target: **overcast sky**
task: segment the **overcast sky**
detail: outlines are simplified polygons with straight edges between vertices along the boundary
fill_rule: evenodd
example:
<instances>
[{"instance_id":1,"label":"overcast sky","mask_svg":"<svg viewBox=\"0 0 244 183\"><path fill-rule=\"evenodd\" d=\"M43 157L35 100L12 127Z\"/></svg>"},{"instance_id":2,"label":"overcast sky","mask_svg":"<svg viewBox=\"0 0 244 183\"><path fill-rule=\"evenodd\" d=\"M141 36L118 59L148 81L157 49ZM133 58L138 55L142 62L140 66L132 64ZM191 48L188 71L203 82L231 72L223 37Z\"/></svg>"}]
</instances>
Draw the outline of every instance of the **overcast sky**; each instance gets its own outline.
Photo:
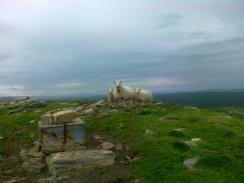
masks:
<instances>
[{"instance_id":1,"label":"overcast sky","mask_svg":"<svg viewBox=\"0 0 244 183\"><path fill-rule=\"evenodd\" d=\"M116 79L123 80L126 85L151 89L156 92L170 92L212 89L227 89L244 88L244 0L238 0L95 0L0 0L0 96L13 95L70 95L97 94L104 93L106 89L113 86L112 81Z\"/></svg>"}]
</instances>

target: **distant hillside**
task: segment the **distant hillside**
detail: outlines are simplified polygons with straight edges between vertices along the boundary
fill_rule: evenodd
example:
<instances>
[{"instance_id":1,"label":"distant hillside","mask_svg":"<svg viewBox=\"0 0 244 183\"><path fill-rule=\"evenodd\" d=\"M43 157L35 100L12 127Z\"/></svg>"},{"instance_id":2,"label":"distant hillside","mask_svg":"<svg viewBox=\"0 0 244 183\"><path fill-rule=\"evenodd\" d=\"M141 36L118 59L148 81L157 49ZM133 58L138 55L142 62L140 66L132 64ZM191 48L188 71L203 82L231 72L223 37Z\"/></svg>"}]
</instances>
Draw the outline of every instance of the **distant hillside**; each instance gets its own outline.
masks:
<instances>
[{"instance_id":1,"label":"distant hillside","mask_svg":"<svg viewBox=\"0 0 244 183\"><path fill-rule=\"evenodd\" d=\"M161 101L167 103L171 103L201 107L228 107L233 106L240 107L244 107L244 91L239 90L239 91L234 90L232 91L224 91L194 92L177 93L171 94L156 94L155 97L156 100Z\"/></svg>"},{"instance_id":2,"label":"distant hillside","mask_svg":"<svg viewBox=\"0 0 244 183\"><path fill-rule=\"evenodd\" d=\"M6 102L16 99L18 97L0 97L0 104L2 102Z\"/></svg>"}]
</instances>

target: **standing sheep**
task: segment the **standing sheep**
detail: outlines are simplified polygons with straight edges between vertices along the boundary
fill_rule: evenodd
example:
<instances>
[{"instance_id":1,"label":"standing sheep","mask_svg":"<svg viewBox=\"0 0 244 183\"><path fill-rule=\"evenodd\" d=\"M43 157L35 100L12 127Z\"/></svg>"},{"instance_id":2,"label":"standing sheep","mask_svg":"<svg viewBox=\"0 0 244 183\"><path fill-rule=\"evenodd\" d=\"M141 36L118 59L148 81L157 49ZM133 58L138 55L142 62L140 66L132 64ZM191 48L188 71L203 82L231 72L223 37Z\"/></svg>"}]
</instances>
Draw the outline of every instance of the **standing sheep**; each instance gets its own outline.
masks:
<instances>
[{"instance_id":1,"label":"standing sheep","mask_svg":"<svg viewBox=\"0 0 244 183\"><path fill-rule=\"evenodd\" d=\"M118 101L119 97L119 96L115 88L113 89L108 89L107 92L108 103L111 104Z\"/></svg>"},{"instance_id":2,"label":"standing sheep","mask_svg":"<svg viewBox=\"0 0 244 183\"><path fill-rule=\"evenodd\" d=\"M122 85L123 81L119 80L115 80L117 81L113 81L116 86L116 88L115 88L118 95L118 98L121 99L126 100L130 100L134 101L135 96L135 92L134 88L127 86Z\"/></svg>"},{"instance_id":3,"label":"standing sheep","mask_svg":"<svg viewBox=\"0 0 244 183\"><path fill-rule=\"evenodd\" d=\"M135 98L137 101L144 102L152 102L153 98L153 96L152 92L148 90L145 90L138 88L136 89L135 90Z\"/></svg>"}]
</instances>

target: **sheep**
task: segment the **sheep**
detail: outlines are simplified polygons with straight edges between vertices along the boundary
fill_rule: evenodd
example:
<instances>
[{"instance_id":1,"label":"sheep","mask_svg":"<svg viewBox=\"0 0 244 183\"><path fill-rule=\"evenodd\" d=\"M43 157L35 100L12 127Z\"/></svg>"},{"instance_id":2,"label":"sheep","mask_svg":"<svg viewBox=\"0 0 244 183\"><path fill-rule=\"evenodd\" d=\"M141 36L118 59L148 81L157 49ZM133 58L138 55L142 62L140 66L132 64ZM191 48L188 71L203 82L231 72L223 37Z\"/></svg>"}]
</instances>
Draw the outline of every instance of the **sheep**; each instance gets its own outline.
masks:
<instances>
[{"instance_id":1,"label":"sheep","mask_svg":"<svg viewBox=\"0 0 244 183\"><path fill-rule=\"evenodd\" d=\"M114 88L112 89L108 89L107 92L108 103L111 104L118 101L119 97L119 96L116 89Z\"/></svg>"},{"instance_id":2,"label":"sheep","mask_svg":"<svg viewBox=\"0 0 244 183\"><path fill-rule=\"evenodd\" d=\"M113 91L112 89L108 89L107 92L107 100L109 104L112 104L114 102L114 98Z\"/></svg>"},{"instance_id":3,"label":"sheep","mask_svg":"<svg viewBox=\"0 0 244 183\"><path fill-rule=\"evenodd\" d=\"M145 90L138 88L136 89L135 90L135 97L136 101L145 102L152 102L153 98L153 96L152 92L148 90Z\"/></svg>"},{"instance_id":4,"label":"sheep","mask_svg":"<svg viewBox=\"0 0 244 183\"><path fill-rule=\"evenodd\" d=\"M134 101L135 97L135 89L131 87L122 85L123 81L119 80L114 80L116 81L113 81L116 87L115 87L117 95L118 93L118 98L121 99L126 100L130 100Z\"/></svg>"}]
</instances>

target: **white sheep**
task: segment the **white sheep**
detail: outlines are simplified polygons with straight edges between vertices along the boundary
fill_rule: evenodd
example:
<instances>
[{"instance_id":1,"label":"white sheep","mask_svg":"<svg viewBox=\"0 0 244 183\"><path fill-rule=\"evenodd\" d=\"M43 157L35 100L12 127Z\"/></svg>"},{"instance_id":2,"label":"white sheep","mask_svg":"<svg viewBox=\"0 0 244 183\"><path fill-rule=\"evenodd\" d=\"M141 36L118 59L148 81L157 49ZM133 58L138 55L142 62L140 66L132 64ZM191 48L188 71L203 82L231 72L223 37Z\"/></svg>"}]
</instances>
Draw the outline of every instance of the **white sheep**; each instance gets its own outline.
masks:
<instances>
[{"instance_id":1,"label":"white sheep","mask_svg":"<svg viewBox=\"0 0 244 183\"><path fill-rule=\"evenodd\" d=\"M116 89L114 88L112 89L108 89L107 92L108 103L111 104L118 101L119 97L119 96Z\"/></svg>"},{"instance_id":2,"label":"white sheep","mask_svg":"<svg viewBox=\"0 0 244 183\"><path fill-rule=\"evenodd\" d=\"M153 96L152 92L148 90L145 90L138 88L136 89L135 90L135 97L136 101L145 102L152 102L153 100Z\"/></svg>"},{"instance_id":3,"label":"white sheep","mask_svg":"<svg viewBox=\"0 0 244 183\"><path fill-rule=\"evenodd\" d=\"M122 85L123 81L119 80L114 80L116 81L113 81L116 86L115 88L116 90L117 95L118 93L118 99L129 100L130 100L134 101L135 95L135 89L131 87Z\"/></svg>"},{"instance_id":4,"label":"white sheep","mask_svg":"<svg viewBox=\"0 0 244 183\"><path fill-rule=\"evenodd\" d=\"M109 104L112 104L114 102L114 98L113 91L112 89L108 89L107 92L107 100Z\"/></svg>"}]
</instances>

